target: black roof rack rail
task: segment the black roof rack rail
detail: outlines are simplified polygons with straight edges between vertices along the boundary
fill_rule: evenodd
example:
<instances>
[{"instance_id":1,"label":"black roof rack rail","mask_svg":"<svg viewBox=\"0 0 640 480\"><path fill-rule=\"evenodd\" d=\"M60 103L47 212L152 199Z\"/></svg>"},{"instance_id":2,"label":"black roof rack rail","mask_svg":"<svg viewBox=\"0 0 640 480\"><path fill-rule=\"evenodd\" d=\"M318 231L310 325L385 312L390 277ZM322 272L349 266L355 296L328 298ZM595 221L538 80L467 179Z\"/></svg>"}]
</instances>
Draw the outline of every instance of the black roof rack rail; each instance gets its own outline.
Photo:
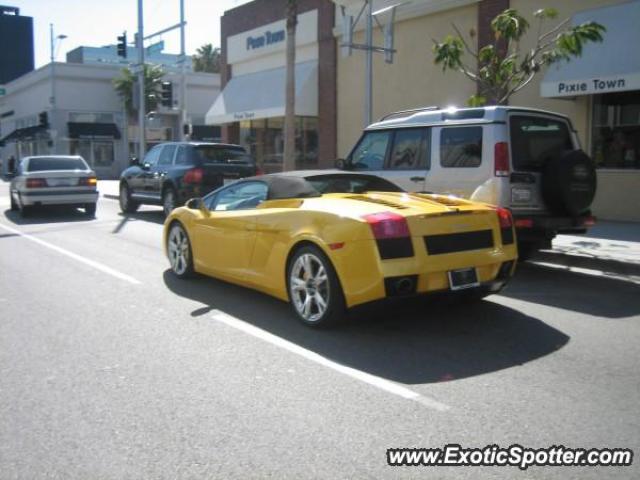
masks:
<instances>
[{"instance_id":1,"label":"black roof rack rail","mask_svg":"<svg viewBox=\"0 0 640 480\"><path fill-rule=\"evenodd\" d=\"M420 108L404 110L395 112L385 115L378 120L378 122L399 116L408 116L408 114L411 114L426 111L438 110L440 108L437 106L428 106L424 107L420 107Z\"/></svg>"}]
</instances>

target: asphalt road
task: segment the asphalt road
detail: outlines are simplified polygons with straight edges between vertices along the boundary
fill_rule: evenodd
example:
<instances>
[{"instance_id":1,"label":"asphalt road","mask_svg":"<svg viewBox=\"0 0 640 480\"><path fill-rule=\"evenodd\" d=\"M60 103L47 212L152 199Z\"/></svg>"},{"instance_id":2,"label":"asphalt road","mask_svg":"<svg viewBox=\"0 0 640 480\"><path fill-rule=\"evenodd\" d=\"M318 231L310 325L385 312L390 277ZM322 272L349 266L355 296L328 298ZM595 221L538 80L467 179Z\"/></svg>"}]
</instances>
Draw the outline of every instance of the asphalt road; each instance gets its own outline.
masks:
<instances>
[{"instance_id":1,"label":"asphalt road","mask_svg":"<svg viewBox=\"0 0 640 480\"><path fill-rule=\"evenodd\" d=\"M527 447L628 447L639 453L640 438L640 284L532 265L522 265L509 288L472 308L435 298L360 309L339 329L315 332L297 323L286 304L252 291L202 277L180 282L169 271L161 247L162 218L159 209L148 207L129 217L120 215L117 201L101 198L96 219L88 219L79 211L41 212L26 220L9 211L8 184L0 185L0 479L71 478L75 479L198 478L494 478L561 479L640 478L639 459L630 467L533 467L524 472L512 467L388 467L386 449L397 447L441 447L452 442L467 447L520 444Z\"/></svg>"}]
</instances>

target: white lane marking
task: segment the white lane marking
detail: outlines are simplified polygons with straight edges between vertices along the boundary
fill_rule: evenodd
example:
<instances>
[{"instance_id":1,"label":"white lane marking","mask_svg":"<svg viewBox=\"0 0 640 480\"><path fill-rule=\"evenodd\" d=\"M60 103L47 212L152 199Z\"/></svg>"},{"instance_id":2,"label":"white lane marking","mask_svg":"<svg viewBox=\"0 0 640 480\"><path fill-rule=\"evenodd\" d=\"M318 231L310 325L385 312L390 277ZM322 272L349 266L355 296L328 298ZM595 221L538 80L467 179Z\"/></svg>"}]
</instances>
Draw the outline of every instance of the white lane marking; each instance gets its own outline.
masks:
<instances>
[{"instance_id":1,"label":"white lane marking","mask_svg":"<svg viewBox=\"0 0 640 480\"><path fill-rule=\"evenodd\" d=\"M309 350L241 320L215 309L212 314L213 318L226 325L265 341L319 364L390 393L406 399L415 401L425 406L441 412L448 411L451 407L428 397L419 394L399 384L365 372L337 363Z\"/></svg>"},{"instance_id":2,"label":"white lane marking","mask_svg":"<svg viewBox=\"0 0 640 480\"><path fill-rule=\"evenodd\" d=\"M79 255L30 235L8 226L0 223L0 227L10 232L18 235L26 239L64 255L84 264L92 267L102 272L135 285L141 284L141 282L130 276L98 262L88 259Z\"/></svg>"}]
</instances>

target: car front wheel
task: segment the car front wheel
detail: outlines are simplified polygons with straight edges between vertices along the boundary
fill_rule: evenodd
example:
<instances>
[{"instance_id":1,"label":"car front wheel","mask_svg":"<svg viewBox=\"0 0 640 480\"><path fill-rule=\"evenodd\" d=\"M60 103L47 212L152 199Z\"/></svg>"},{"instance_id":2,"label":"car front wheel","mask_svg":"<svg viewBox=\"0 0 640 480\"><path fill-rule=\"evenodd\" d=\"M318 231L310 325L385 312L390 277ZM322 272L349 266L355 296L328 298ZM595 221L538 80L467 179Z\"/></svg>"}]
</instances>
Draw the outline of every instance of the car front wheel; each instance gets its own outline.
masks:
<instances>
[{"instance_id":1,"label":"car front wheel","mask_svg":"<svg viewBox=\"0 0 640 480\"><path fill-rule=\"evenodd\" d=\"M290 302L294 311L300 320L307 325L314 327L325 327L336 323L341 320L345 312L345 301L341 286L336 273L329 259L318 247L306 246L296 251L289 264L287 276Z\"/></svg>"},{"instance_id":2,"label":"car front wheel","mask_svg":"<svg viewBox=\"0 0 640 480\"><path fill-rule=\"evenodd\" d=\"M187 278L193 274L193 263L192 252L189 239L185 230L179 223L175 223L170 229L167 241L167 251L172 271L178 278Z\"/></svg>"},{"instance_id":3,"label":"car front wheel","mask_svg":"<svg viewBox=\"0 0 640 480\"><path fill-rule=\"evenodd\" d=\"M120 184L119 199L120 207L122 212L127 213L133 213L139 208L139 204L132 199L130 190L128 185L124 182Z\"/></svg>"}]
</instances>

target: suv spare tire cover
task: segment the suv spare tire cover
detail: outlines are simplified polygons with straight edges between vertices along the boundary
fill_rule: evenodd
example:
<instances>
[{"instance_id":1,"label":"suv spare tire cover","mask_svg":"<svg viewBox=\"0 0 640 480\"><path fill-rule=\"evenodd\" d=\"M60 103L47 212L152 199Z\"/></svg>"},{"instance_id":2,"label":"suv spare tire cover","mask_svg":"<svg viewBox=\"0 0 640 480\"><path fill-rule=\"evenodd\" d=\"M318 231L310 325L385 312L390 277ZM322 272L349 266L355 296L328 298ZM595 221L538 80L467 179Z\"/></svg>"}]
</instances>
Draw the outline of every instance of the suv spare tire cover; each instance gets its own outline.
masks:
<instances>
[{"instance_id":1,"label":"suv spare tire cover","mask_svg":"<svg viewBox=\"0 0 640 480\"><path fill-rule=\"evenodd\" d=\"M581 150L572 150L550 157L546 162L542 172L541 187L543 198L550 211L557 214L577 215L587 210L593 201L596 190L596 173L594 165L588 155Z\"/></svg>"}]
</instances>

